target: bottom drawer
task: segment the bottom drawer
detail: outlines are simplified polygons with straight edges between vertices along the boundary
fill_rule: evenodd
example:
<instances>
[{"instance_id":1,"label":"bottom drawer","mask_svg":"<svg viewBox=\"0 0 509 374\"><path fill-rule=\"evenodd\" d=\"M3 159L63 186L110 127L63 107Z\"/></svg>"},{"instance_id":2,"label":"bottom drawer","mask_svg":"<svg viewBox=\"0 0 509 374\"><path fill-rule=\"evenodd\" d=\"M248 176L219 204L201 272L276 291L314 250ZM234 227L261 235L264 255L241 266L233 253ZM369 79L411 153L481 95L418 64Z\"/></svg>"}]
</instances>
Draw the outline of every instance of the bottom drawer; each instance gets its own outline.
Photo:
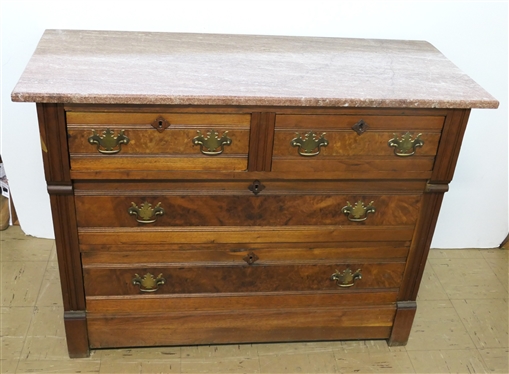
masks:
<instances>
[{"instance_id":1,"label":"bottom drawer","mask_svg":"<svg viewBox=\"0 0 509 374\"><path fill-rule=\"evenodd\" d=\"M369 307L272 309L244 311L204 312L162 313L103 314L89 313L87 317L90 348L173 345L270 342L287 341L306 341L360 339L389 339L396 310L395 306L385 305Z\"/></svg>"}]
</instances>

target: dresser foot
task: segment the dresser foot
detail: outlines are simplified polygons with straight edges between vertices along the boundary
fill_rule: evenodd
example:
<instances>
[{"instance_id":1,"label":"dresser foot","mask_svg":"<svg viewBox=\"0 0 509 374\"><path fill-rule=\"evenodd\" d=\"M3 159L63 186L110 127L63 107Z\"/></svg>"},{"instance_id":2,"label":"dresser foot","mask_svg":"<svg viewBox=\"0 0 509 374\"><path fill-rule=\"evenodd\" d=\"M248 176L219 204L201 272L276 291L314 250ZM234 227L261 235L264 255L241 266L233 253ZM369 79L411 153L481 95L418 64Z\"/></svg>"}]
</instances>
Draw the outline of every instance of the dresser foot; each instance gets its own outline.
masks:
<instances>
[{"instance_id":1,"label":"dresser foot","mask_svg":"<svg viewBox=\"0 0 509 374\"><path fill-rule=\"evenodd\" d=\"M391 335L388 341L388 346L403 346L407 344L412 325L415 315L417 306L415 301L401 301L397 303L397 309L392 330Z\"/></svg>"},{"instance_id":2,"label":"dresser foot","mask_svg":"<svg viewBox=\"0 0 509 374\"><path fill-rule=\"evenodd\" d=\"M84 358L89 357L90 353L89 351L88 336L86 317L86 311L64 311L64 320L66 335L68 350L70 358Z\"/></svg>"}]
</instances>

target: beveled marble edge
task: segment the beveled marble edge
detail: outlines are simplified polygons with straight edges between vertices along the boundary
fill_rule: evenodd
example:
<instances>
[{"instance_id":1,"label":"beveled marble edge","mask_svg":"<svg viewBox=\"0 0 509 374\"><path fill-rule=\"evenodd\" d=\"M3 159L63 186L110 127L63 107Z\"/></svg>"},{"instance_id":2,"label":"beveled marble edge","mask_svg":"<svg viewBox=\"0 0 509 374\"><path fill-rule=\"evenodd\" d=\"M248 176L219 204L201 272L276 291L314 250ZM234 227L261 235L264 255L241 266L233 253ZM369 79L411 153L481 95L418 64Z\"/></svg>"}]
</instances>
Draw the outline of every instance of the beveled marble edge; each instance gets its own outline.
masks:
<instances>
[{"instance_id":1,"label":"beveled marble edge","mask_svg":"<svg viewBox=\"0 0 509 374\"><path fill-rule=\"evenodd\" d=\"M497 109L500 103L495 99L475 100L434 100L418 99L414 100L402 99L366 99L344 98L326 98L304 97L300 98L290 97L265 97L243 96L176 96L154 95L143 96L139 95L87 95L71 94L67 95L53 94L22 93L14 90L11 96L13 102L59 103L70 104L109 104L158 105L172 105L221 106L235 105L252 106L283 106L306 107L356 107L363 108L367 107L382 108L418 108L459 109L473 108L486 109Z\"/></svg>"},{"instance_id":2,"label":"beveled marble edge","mask_svg":"<svg viewBox=\"0 0 509 374\"><path fill-rule=\"evenodd\" d=\"M87 104L225 105L276 106L452 108L498 108L498 101L452 63L429 43L422 41L247 35L131 32L71 30L46 30L35 52L11 95L12 101Z\"/></svg>"}]
</instances>

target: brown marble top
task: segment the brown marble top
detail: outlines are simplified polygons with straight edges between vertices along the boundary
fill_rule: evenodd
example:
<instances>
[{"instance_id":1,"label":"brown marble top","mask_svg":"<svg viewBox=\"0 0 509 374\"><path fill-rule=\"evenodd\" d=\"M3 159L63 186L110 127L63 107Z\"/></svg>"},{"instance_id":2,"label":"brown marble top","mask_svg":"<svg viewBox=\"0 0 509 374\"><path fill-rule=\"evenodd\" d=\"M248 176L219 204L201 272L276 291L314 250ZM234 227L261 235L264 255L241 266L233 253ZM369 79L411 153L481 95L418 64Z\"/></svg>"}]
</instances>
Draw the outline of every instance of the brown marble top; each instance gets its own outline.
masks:
<instances>
[{"instance_id":1,"label":"brown marble top","mask_svg":"<svg viewBox=\"0 0 509 374\"><path fill-rule=\"evenodd\" d=\"M364 107L461 108L497 108L499 102L454 65L429 43L420 41L383 40L274 36L229 35L100 31L46 30L41 40L12 94L12 100L23 102L139 104L230 105L266 105Z\"/></svg>"}]
</instances>

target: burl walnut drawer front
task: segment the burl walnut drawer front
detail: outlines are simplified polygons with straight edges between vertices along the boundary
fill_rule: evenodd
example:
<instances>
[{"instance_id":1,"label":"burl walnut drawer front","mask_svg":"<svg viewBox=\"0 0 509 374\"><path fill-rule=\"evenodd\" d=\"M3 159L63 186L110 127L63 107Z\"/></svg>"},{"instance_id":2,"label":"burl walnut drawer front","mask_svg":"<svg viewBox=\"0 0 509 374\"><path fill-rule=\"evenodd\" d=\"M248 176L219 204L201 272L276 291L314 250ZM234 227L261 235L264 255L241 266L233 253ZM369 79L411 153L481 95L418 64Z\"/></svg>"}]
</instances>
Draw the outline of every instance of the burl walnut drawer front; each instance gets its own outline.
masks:
<instances>
[{"instance_id":1,"label":"burl walnut drawer front","mask_svg":"<svg viewBox=\"0 0 509 374\"><path fill-rule=\"evenodd\" d=\"M68 141L72 171L142 170L198 170L243 171L247 169L247 161L250 121L251 116L247 114L193 114L171 113L111 113L89 112L67 112L66 117L67 121Z\"/></svg>"},{"instance_id":2,"label":"burl walnut drawer front","mask_svg":"<svg viewBox=\"0 0 509 374\"><path fill-rule=\"evenodd\" d=\"M421 195L347 195L326 193L319 195L272 195L268 194L256 196L248 193L243 193L236 196L229 196L212 194L208 195L194 195L180 190L181 195L149 194L141 195L126 190L126 196L75 196L78 227L194 227L217 226L298 226L321 225L366 226L414 226L417 219L421 204Z\"/></svg>"},{"instance_id":3,"label":"burl walnut drawer front","mask_svg":"<svg viewBox=\"0 0 509 374\"><path fill-rule=\"evenodd\" d=\"M360 241L369 240L398 241L411 239L422 204L422 193L419 189L421 183L409 183L410 187L406 189L406 183L381 183L376 187L388 189L382 193L373 191L374 187L367 184L351 183L296 181L294 187L287 182L255 181L260 191L253 192L253 181L240 181L192 182L102 183L75 182L76 214L81 244L103 244L125 242L154 244L162 242L189 243L281 242L336 241Z\"/></svg>"},{"instance_id":4,"label":"burl walnut drawer front","mask_svg":"<svg viewBox=\"0 0 509 374\"><path fill-rule=\"evenodd\" d=\"M326 172L355 171L359 173L373 171L431 171L445 118L441 116L389 116L343 115L276 115L272 171L284 171L293 170Z\"/></svg>"},{"instance_id":5,"label":"burl walnut drawer front","mask_svg":"<svg viewBox=\"0 0 509 374\"><path fill-rule=\"evenodd\" d=\"M405 262L363 263L344 263L338 261L327 264L305 264L279 263L265 264L260 260L252 264L243 261L232 264L224 264L216 263L212 265L187 263L182 264L139 264L128 267L111 264L84 264L85 291L87 296L137 295L144 294L183 294L216 293L273 292L315 291L335 290L339 291L375 288L394 289L399 287L405 266Z\"/></svg>"}]
</instances>

